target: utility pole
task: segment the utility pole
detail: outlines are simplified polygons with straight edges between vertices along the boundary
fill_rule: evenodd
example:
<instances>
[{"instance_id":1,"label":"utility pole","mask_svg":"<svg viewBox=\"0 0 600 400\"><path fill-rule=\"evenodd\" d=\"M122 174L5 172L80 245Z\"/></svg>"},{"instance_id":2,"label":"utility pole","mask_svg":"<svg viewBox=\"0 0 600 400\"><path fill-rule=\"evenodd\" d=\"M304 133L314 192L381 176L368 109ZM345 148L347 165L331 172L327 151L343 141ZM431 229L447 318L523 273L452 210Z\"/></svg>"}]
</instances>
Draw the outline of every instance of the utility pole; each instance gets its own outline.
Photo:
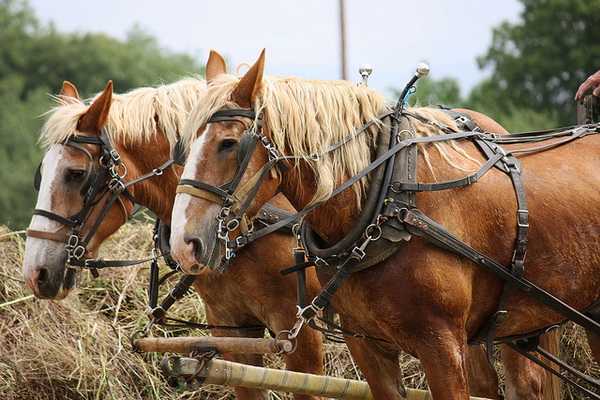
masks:
<instances>
[{"instance_id":1,"label":"utility pole","mask_svg":"<svg viewBox=\"0 0 600 400\"><path fill-rule=\"evenodd\" d=\"M339 0L339 4L340 36L340 54L341 58L340 62L341 74L341 79L346 81L347 77L347 69L346 46L346 33L345 10L345 0Z\"/></svg>"}]
</instances>

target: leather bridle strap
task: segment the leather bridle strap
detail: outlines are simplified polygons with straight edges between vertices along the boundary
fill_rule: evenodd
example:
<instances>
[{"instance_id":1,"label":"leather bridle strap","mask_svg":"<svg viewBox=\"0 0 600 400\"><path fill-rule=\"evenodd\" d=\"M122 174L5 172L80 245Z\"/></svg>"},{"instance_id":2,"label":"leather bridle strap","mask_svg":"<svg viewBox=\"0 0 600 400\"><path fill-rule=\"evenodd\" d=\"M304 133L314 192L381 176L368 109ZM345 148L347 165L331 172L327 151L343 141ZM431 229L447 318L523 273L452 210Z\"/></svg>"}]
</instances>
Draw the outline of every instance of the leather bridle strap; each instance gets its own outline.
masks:
<instances>
[{"instance_id":1,"label":"leather bridle strap","mask_svg":"<svg viewBox=\"0 0 600 400\"><path fill-rule=\"evenodd\" d=\"M219 199L216 203L227 202L230 198L230 193L222 188L224 187L219 187L207 184L201 181L189 179L181 179L178 186L177 191L179 194L179 188L191 187L196 189L195 193L199 193L206 192L209 194L213 195L212 198Z\"/></svg>"},{"instance_id":2,"label":"leather bridle strap","mask_svg":"<svg viewBox=\"0 0 600 400\"><path fill-rule=\"evenodd\" d=\"M67 227L61 227L60 229L54 232L44 231L29 229L26 230L26 236L38 239L54 241L63 243L66 242L69 236L66 231Z\"/></svg>"},{"instance_id":3,"label":"leather bridle strap","mask_svg":"<svg viewBox=\"0 0 600 400\"><path fill-rule=\"evenodd\" d=\"M176 193L188 194L194 197L206 200L212 203L221 204L223 199L219 196L207 190L194 187L188 184L181 184L181 183L177 186Z\"/></svg>"},{"instance_id":4,"label":"leather bridle strap","mask_svg":"<svg viewBox=\"0 0 600 400\"><path fill-rule=\"evenodd\" d=\"M243 117L248 118L252 120L256 120L256 114L254 110L250 109L240 108L235 109L226 109L220 110L214 113L207 121L207 123L223 122L228 121L237 121L236 117Z\"/></svg>"},{"instance_id":5,"label":"leather bridle strap","mask_svg":"<svg viewBox=\"0 0 600 400\"><path fill-rule=\"evenodd\" d=\"M35 209L32 214L35 215L39 215L44 217L55 221L65 226L72 227L76 226L79 222L71 218L67 218L46 210L40 209Z\"/></svg>"}]
</instances>

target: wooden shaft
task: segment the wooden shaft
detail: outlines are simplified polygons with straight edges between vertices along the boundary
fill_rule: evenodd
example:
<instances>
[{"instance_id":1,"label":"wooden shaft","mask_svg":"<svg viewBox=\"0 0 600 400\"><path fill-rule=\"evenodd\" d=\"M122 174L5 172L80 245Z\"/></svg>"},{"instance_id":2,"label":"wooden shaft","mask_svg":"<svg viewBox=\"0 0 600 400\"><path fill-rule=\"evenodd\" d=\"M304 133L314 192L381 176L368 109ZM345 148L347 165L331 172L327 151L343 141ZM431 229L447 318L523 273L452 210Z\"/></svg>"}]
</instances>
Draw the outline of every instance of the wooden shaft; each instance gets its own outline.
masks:
<instances>
[{"instance_id":1,"label":"wooden shaft","mask_svg":"<svg viewBox=\"0 0 600 400\"><path fill-rule=\"evenodd\" d=\"M198 337L151 338L142 338L134 341L134 346L141 351L148 352L170 352L183 354L187 354L194 351L199 351L213 349L219 353L248 354L270 354L284 352L291 352L293 349L293 344L287 340L271 339L253 338L221 337L202 336Z\"/></svg>"},{"instance_id":2,"label":"wooden shaft","mask_svg":"<svg viewBox=\"0 0 600 400\"><path fill-rule=\"evenodd\" d=\"M178 358L174 364L174 371L175 376L188 377L196 376L203 379L203 383L221 385L264 389L301 394L319 396L330 398L354 400L372 400L373 396L366 382L290 371L251 366L218 359L208 360L201 369L201 361L190 358ZM432 398L428 391L413 389L407 389L407 400L431 400ZM483 398L475 397L470 397L471 400L489 400Z\"/></svg>"}]
</instances>

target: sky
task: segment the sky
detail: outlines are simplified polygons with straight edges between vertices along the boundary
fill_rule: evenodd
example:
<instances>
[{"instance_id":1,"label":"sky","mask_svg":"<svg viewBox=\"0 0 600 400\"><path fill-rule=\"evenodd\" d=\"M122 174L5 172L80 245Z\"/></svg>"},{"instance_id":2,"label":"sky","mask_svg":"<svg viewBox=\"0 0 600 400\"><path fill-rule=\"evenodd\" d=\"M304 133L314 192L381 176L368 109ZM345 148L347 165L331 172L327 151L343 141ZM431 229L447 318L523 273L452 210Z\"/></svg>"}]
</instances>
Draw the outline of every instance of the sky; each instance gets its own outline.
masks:
<instances>
[{"instance_id":1,"label":"sky","mask_svg":"<svg viewBox=\"0 0 600 400\"><path fill-rule=\"evenodd\" d=\"M122 39L135 23L157 38L162 47L192 54L204 62L210 49L215 49L225 56L233 69L243 63L254 63L262 47L266 48L266 73L274 75L298 76L317 79L340 79L339 15L338 0L187 0L105 0L99 1L29 0L41 21L53 22L60 31L103 32ZM477 67L476 57L485 53L492 40L492 28L504 21L517 21L521 10L518 0L372 0L368 1L346 0L348 79L359 81L358 68L367 63L374 69L368 85L382 91L404 86L419 61L427 61L430 65L432 78L452 77L458 79L464 94L486 75Z\"/></svg>"}]
</instances>

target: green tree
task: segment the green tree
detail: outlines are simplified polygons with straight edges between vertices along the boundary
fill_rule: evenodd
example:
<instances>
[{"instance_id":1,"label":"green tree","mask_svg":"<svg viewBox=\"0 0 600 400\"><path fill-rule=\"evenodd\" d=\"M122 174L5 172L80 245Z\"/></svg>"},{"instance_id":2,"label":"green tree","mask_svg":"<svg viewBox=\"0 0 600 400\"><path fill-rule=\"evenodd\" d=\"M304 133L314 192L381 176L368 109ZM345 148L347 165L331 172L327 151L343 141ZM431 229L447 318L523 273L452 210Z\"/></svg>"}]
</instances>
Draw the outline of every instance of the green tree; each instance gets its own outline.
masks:
<instances>
[{"instance_id":1,"label":"green tree","mask_svg":"<svg viewBox=\"0 0 600 400\"><path fill-rule=\"evenodd\" d=\"M485 85L485 95L506 114L517 108L527 108L539 112L556 114L560 123L565 124L574 122L575 114L573 96L579 84L590 74L600 67L600 0L520 0L523 5L520 21L514 23L504 22L494 30L492 43L486 54L478 59L480 67L491 70L491 78Z\"/></svg>"},{"instance_id":2,"label":"green tree","mask_svg":"<svg viewBox=\"0 0 600 400\"><path fill-rule=\"evenodd\" d=\"M456 79L450 78L434 79L427 77L417 82L417 89L415 93L411 95L409 102L412 105L432 105L432 104L448 106L457 106L463 102L460 91L460 85Z\"/></svg>"},{"instance_id":3,"label":"green tree","mask_svg":"<svg viewBox=\"0 0 600 400\"><path fill-rule=\"evenodd\" d=\"M31 185L34 172L42 156L41 150L37 144L38 132L44 120L39 116L53 106L47 93L57 93L65 79L77 84L82 96L89 97L101 90L109 79L114 80L116 92L123 92L136 87L172 81L186 75L202 73L201 68L193 58L186 54L174 53L160 47L156 39L137 27L133 27L124 42L100 33L60 33L52 24L45 26L41 24L25 0L0 0L0 94L0 180L2 187L0 194L0 224L7 224L13 227L24 227L29 219L36 198Z\"/></svg>"}]
</instances>

